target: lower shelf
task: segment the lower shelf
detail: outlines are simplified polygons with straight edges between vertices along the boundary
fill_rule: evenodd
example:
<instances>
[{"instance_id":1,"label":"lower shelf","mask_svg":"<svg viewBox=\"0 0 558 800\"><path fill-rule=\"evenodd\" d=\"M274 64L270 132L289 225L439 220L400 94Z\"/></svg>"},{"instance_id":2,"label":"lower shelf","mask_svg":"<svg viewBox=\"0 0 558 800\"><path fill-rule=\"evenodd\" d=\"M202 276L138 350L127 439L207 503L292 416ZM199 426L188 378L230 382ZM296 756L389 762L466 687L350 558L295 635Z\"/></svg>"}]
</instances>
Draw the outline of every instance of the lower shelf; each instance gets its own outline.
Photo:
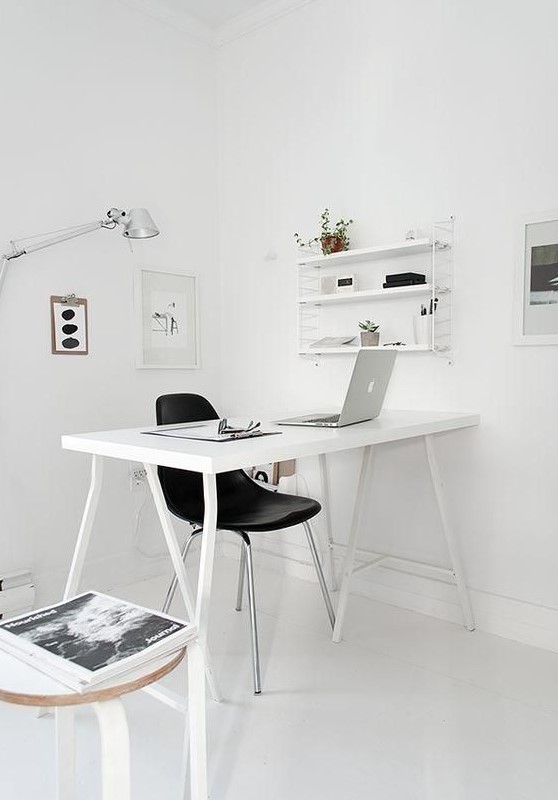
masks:
<instances>
[{"instance_id":1,"label":"lower shelf","mask_svg":"<svg viewBox=\"0 0 558 800\"><path fill-rule=\"evenodd\" d=\"M428 352L433 350L432 346L426 345L408 344L410 345L392 346L367 347L353 346L349 345L345 346L326 348L312 348L302 349L298 351L299 355L317 355L332 354L357 353L362 349L371 350L375 349L382 350L394 350L402 352Z\"/></svg>"}]
</instances>

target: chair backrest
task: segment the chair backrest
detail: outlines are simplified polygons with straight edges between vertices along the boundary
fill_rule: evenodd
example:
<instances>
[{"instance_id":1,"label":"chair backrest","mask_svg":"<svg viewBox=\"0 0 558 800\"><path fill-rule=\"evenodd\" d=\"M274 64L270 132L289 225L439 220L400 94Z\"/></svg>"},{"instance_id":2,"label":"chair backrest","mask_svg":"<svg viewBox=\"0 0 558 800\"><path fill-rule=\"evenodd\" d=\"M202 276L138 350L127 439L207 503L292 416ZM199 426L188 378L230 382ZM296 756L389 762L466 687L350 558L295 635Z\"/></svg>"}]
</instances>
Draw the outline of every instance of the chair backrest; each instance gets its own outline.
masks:
<instances>
[{"instance_id":1,"label":"chair backrest","mask_svg":"<svg viewBox=\"0 0 558 800\"><path fill-rule=\"evenodd\" d=\"M201 474L189 471L175 469L167 467L158 467L158 473L162 490L169 510L178 517L192 521L200 521L203 517L203 479ZM205 397L195 394L181 393L163 395L156 399L156 419L157 425L166 425L200 421L219 418L211 403Z\"/></svg>"},{"instance_id":2,"label":"chair backrest","mask_svg":"<svg viewBox=\"0 0 558 800\"><path fill-rule=\"evenodd\" d=\"M208 400L202 396L195 394L181 393L164 395L159 397L156 402L156 417L157 425L165 425L199 421L217 419L218 415L214 408Z\"/></svg>"},{"instance_id":3,"label":"chair backrest","mask_svg":"<svg viewBox=\"0 0 558 800\"><path fill-rule=\"evenodd\" d=\"M204 506L203 487L203 479L200 473L166 467L158 467L158 473L163 493L169 510L178 517L193 522L200 523L203 519ZM181 393L160 396L156 402L156 420L158 425L176 424L214 419L220 418L214 408L206 398L196 394ZM242 469L217 475L217 489L219 497L236 498L239 502L241 498L240 492L252 487L252 482Z\"/></svg>"}]
</instances>

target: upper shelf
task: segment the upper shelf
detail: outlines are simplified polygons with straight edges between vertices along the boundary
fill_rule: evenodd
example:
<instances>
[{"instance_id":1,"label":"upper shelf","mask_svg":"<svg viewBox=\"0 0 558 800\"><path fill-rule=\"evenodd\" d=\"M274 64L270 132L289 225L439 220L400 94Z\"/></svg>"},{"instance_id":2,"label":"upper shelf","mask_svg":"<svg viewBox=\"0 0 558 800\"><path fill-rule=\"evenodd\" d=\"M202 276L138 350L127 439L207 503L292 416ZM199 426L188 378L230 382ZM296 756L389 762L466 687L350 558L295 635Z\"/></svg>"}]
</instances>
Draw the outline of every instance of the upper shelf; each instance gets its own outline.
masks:
<instances>
[{"instance_id":1,"label":"upper shelf","mask_svg":"<svg viewBox=\"0 0 558 800\"><path fill-rule=\"evenodd\" d=\"M388 245L342 251L328 255L309 255L297 260L297 266L319 267L334 266L362 261L376 260L430 252L432 248L432 243L429 238L421 238Z\"/></svg>"},{"instance_id":2,"label":"upper shelf","mask_svg":"<svg viewBox=\"0 0 558 800\"><path fill-rule=\"evenodd\" d=\"M343 292L328 294L309 294L298 298L298 305L325 305L360 301L370 299L393 299L399 297L414 297L424 295L432 294L433 288L431 284L419 284L417 285L391 288L355 291L353 292Z\"/></svg>"}]
</instances>

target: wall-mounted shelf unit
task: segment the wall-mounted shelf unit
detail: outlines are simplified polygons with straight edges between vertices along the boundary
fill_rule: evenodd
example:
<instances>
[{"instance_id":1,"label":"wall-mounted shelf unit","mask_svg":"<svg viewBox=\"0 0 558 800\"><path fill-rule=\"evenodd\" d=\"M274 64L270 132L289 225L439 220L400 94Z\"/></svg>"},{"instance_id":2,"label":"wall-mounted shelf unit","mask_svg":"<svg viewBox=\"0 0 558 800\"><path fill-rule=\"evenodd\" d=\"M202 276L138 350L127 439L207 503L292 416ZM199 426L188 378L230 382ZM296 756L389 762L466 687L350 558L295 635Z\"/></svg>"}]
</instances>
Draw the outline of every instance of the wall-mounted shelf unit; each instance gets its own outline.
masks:
<instances>
[{"instance_id":1,"label":"wall-mounted shelf unit","mask_svg":"<svg viewBox=\"0 0 558 800\"><path fill-rule=\"evenodd\" d=\"M371 349L358 346L346 345L345 346L324 348L310 348L299 351L299 355L312 355L357 353L362 349ZM378 349L393 350L401 352L428 352L432 349L427 345L401 345L385 346Z\"/></svg>"},{"instance_id":2,"label":"wall-mounted shelf unit","mask_svg":"<svg viewBox=\"0 0 558 800\"><path fill-rule=\"evenodd\" d=\"M379 289L348 292L333 294L324 294L301 296L298 300L299 305L328 305L340 303L354 302L358 302L369 299L382 300L406 297L416 297L432 294L432 286L429 284L422 285L399 287L391 289Z\"/></svg>"},{"instance_id":3,"label":"wall-mounted shelf unit","mask_svg":"<svg viewBox=\"0 0 558 800\"><path fill-rule=\"evenodd\" d=\"M427 253L431 251L432 245L430 238L420 238L383 246L379 246L345 251L328 255L310 254L297 260L299 266L317 267L336 266L353 263Z\"/></svg>"},{"instance_id":4,"label":"wall-mounted shelf unit","mask_svg":"<svg viewBox=\"0 0 558 800\"><path fill-rule=\"evenodd\" d=\"M451 358L452 340L451 310L452 300L454 222L453 218L432 224L432 237L408 240L383 246L356 249L328 255L303 252L297 262L299 277L299 289L297 301L299 316L298 353L307 357L358 352L358 320L371 319L380 323L380 347L387 342L400 342L405 343L391 348L403 352L433 352ZM357 287L356 291L324 293L321 279L334 276L332 268L338 269L338 275L354 274ZM427 283L393 288L383 288L386 273L417 272L426 275ZM429 324L428 343L417 344L414 336L413 317L420 314L421 305L436 308L435 314L428 315ZM355 332L355 345L317 349L310 345L323 337L349 335Z\"/></svg>"}]
</instances>

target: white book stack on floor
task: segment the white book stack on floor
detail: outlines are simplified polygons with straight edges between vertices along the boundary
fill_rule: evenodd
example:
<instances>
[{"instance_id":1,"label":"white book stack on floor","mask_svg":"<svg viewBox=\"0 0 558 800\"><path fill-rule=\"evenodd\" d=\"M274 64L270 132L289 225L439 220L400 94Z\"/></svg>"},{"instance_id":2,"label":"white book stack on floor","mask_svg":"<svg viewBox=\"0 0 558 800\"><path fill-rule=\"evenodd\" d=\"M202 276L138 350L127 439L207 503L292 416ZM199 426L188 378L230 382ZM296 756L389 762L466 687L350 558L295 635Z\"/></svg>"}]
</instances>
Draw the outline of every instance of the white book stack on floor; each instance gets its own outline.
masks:
<instances>
[{"instance_id":1,"label":"white book stack on floor","mask_svg":"<svg viewBox=\"0 0 558 800\"><path fill-rule=\"evenodd\" d=\"M102 688L114 682L131 681L149 665L154 664L180 650L197 636L196 628L185 621L96 592L88 592L58 603L11 619L0 624L0 648L79 692Z\"/></svg>"},{"instance_id":2,"label":"white book stack on floor","mask_svg":"<svg viewBox=\"0 0 558 800\"><path fill-rule=\"evenodd\" d=\"M21 614L32 609L35 601L35 588L33 583L31 574L29 570L20 570L8 572L0 573L0 620L9 618L17 614Z\"/></svg>"}]
</instances>

